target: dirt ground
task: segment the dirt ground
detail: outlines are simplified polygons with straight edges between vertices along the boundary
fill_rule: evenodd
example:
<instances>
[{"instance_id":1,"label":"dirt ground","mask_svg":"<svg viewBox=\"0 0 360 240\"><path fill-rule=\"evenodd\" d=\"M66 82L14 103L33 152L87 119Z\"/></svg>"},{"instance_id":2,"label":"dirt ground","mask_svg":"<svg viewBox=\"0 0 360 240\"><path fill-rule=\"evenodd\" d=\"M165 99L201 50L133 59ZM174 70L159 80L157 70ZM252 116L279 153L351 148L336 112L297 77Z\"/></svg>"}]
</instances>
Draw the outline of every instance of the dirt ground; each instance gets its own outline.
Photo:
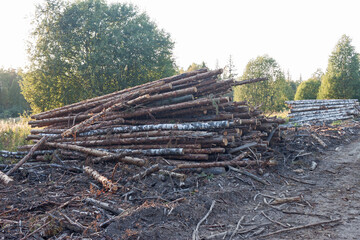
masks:
<instances>
[{"instance_id":1,"label":"dirt ground","mask_svg":"<svg viewBox=\"0 0 360 240\"><path fill-rule=\"evenodd\" d=\"M114 163L93 166L104 175L117 181L122 187L115 193L105 192L97 182L79 171L82 163L64 161L64 165L80 167L66 170L49 165L45 166L30 164L23 167L14 177L18 184L8 187L0 184L0 239L240 239L360 239L360 186L360 128L359 123L353 122L342 126L295 128L286 131L284 142L274 147L277 152L277 167L245 169L258 177L260 181L231 169L220 168L186 173L187 177L184 183L176 178L161 174L154 174L136 182L125 182L126 176L135 174L139 170L134 167L125 166L114 168ZM112 209L125 209L121 214L87 203L86 197L109 203ZM327 146L322 146L315 138L311 137L312 132L318 135ZM4 170L7 166L2 164L0 170Z\"/></svg>"}]
</instances>

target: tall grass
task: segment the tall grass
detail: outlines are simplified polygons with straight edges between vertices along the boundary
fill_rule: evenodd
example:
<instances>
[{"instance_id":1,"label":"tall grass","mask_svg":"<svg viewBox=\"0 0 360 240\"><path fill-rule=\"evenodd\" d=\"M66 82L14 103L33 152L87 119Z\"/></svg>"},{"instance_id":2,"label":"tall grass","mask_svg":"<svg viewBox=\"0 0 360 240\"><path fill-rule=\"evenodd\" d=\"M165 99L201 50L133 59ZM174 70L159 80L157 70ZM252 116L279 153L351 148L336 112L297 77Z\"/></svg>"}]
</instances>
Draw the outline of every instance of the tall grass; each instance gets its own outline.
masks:
<instances>
[{"instance_id":1,"label":"tall grass","mask_svg":"<svg viewBox=\"0 0 360 240\"><path fill-rule=\"evenodd\" d=\"M16 151L18 146L28 144L28 141L25 140L26 136L30 134L30 126L26 123L29 121L25 118L19 118L17 119L10 119L0 120L0 150Z\"/></svg>"}]
</instances>

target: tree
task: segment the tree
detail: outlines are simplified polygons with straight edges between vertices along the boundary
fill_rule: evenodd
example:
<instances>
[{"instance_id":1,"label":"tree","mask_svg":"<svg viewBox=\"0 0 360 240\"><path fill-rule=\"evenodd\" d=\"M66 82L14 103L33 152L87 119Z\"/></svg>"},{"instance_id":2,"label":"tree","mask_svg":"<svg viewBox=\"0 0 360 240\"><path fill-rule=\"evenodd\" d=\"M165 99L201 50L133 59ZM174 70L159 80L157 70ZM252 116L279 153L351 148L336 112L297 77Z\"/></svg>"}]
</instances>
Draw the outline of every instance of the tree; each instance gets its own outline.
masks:
<instances>
[{"instance_id":1,"label":"tree","mask_svg":"<svg viewBox=\"0 0 360 240\"><path fill-rule=\"evenodd\" d=\"M147 82L175 74L172 52L174 44L171 40L169 34L158 28L145 13L140 13L134 5L116 3L108 4L102 0L83 0L71 2L63 2L59 0L47 0L44 4L37 7L34 22L35 27L32 33L33 41L29 48L29 52L31 63L22 83L22 90L25 97L30 103L33 110L40 111L62 106L74 102Z\"/></svg>"},{"instance_id":2,"label":"tree","mask_svg":"<svg viewBox=\"0 0 360 240\"><path fill-rule=\"evenodd\" d=\"M29 107L24 98L20 93L20 89L19 82L21 78L18 72L12 69L7 70L3 69L0 69L0 118L16 117L20 114L29 109Z\"/></svg>"},{"instance_id":3,"label":"tree","mask_svg":"<svg viewBox=\"0 0 360 240\"><path fill-rule=\"evenodd\" d=\"M360 71L359 57L358 53L355 52L355 48L351 44L351 40L347 35L343 35L338 42L329 58L327 70L325 74L322 79L321 84L319 91L318 98L321 99L333 99L360 98L360 76L359 69Z\"/></svg>"},{"instance_id":4,"label":"tree","mask_svg":"<svg viewBox=\"0 0 360 240\"><path fill-rule=\"evenodd\" d=\"M285 95L288 100L294 100L295 95L296 91L297 88L300 83L297 81L293 81L291 78L291 76L289 70L288 70L286 75L287 75L284 89L284 93Z\"/></svg>"},{"instance_id":5,"label":"tree","mask_svg":"<svg viewBox=\"0 0 360 240\"><path fill-rule=\"evenodd\" d=\"M295 96L295 100L314 99L316 99L321 83L322 82L318 79L314 78L311 78L306 81L302 82L298 87Z\"/></svg>"},{"instance_id":6,"label":"tree","mask_svg":"<svg viewBox=\"0 0 360 240\"><path fill-rule=\"evenodd\" d=\"M324 74L321 69L317 69L307 81L301 82L296 91L295 97L294 100L314 99L316 99L318 94L321 83L321 78L322 78Z\"/></svg>"},{"instance_id":7,"label":"tree","mask_svg":"<svg viewBox=\"0 0 360 240\"><path fill-rule=\"evenodd\" d=\"M230 55L229 58L227 65L224 67L224 71L222 78L225 79L235 78L238 75L234 72L236 72L236 70L235 66L233 62L232 55Z\"/></svg>"},{"instance_id":8,"label":"tree","mask_svg":"<svg viewBox=\"0 0 360 240\"><path fill-rule=\"evenodd\" d=\"M266 55L260 56L253 60L250 60L245 69L245 72L239 80L249 79L254 78L267 77L269 80L251 84L243 85L235 88L234 93L234 100L237 101L245 100L249 101L253 105L260 105L262 110L267 111L279 111L285 108L284 101L288 99L285 94L285 89L286 83L284 74L277 63L274 59Z\"/></svg>"}]
</instances>

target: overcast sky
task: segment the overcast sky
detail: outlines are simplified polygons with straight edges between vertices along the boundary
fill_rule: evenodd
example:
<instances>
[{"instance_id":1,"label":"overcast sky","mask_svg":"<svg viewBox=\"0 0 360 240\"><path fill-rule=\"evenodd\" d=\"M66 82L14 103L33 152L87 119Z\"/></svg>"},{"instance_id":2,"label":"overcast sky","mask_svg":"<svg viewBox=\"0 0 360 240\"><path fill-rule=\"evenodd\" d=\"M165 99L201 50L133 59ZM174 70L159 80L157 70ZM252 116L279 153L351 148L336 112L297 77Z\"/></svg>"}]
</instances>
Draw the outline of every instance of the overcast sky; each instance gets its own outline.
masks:
<instances>
[{"instance_id":1,"label":"overcast sky","mask_svg":"<svg viewBox=\"0 0 360 240\"><path fill-rule=\"evenodd\" d=\"M343 34L350 36L356 51L360 51L360 19L359 8L360 2L355 0L304 0L298 1L290 0L162 0L131 0L126 2L130 2L138 6L141 11L145 11L158 26L170 34L175 44L174 53L177 65L186 69L193 62L199 63L203 61L211 68L215 67L217 60L221 68L226 64L230 55L232 55L237 72L240 76L248 61L260 55L267 54L275 59L284 71L289 72L294 80L298 79L301 73L303 79L308 79L317 68L326 70L328 58L337 42ZM35 9L34 4L43 2L40 0L2 0L0 4L0 67L11 68L25 67L27 63L26 43L30 29L31 17ZM110 2L125 2L119 0L112 0Z\"/></svg>"}]
</instances>

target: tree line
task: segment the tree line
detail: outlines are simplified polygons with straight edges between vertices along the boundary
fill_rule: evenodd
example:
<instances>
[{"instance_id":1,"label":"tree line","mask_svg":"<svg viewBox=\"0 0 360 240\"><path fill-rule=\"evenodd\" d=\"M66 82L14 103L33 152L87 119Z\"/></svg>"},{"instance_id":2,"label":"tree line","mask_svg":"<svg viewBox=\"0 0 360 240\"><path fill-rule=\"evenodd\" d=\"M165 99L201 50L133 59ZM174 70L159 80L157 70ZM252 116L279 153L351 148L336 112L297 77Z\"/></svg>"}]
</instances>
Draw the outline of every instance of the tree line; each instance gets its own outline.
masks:
<instances>
[{"instance_id":1,"label":"tree line","mask_svg":"<svg viewBox=\"0 0 360 240\"><path fill-rule=\"evenodd\" d=\"M339 40L329 58L327 69L325 73L318 69L309 80L298 82L286 80L284 74L274 59L268 56L261 56L249 62L241 79L263 77L268 77L268 81L256 83L256 84L238 87L234 89L234 94L235 100L248 100L252 103L261 107L265 111L280 111L285 108L284 101L288 100L319 99L360 99L360 72L359 55L351 44L351 40L349 36L343 35Z\"/></svg>"},{"instance_id":2,"label":"tree line","mask_svg":"<svg viewBox=\"0 0 360 240\"><path fill-rule=\"evenodd\" d=\"M34 25L28 50L30 59L30 64L27 71L20 74L16 72L12 73L6 70L0 71L1 96L0 101L0 113L21 112L28 107L20 93L20 86L22 94L31 107L33 112L39 112L59 107L89 98L105 94L183 72L195 70L206 66L205 62L191 64L186 70L176 66L173 54L174 43L168 33L158 27L147 15L131 4L117 3L109 4L102 0L84 0L69 2L58 0L47 0L42 4L37 6L34 21ZM236 101L247 100L252 104L258 106L265 111L282 111L285 107L284 101L296 99L335 98L360 98L360 92L359 57L351 43L351 39L344 35L339 41L331 54L326 72L316 71L311 78L305 81L292 80L289 73L286 75L274 58L267 55L260 56L249 61L242 75L237 77L235 66L231 55L221 78L235 78L239 80L262 77L268 77L266 81L234 88L234 97ZM2 80L2 74L12 75L15 80ZM21 100L11 100L16 96Z\"/></svg>"},{"instance_id":3,"label":"tree line","mask_svg":"<svg viewBox=\"0 0 360 240\"><path fill-rule=\"evenodd\" d=\"M26 101L23 96L20 92L20 85L21 77L19 72L13 69L4 69L0 68L0 118L18 117L19 113L23 113L24 111L29 110L29 105Z\"/></svg>"}]
</instances>

